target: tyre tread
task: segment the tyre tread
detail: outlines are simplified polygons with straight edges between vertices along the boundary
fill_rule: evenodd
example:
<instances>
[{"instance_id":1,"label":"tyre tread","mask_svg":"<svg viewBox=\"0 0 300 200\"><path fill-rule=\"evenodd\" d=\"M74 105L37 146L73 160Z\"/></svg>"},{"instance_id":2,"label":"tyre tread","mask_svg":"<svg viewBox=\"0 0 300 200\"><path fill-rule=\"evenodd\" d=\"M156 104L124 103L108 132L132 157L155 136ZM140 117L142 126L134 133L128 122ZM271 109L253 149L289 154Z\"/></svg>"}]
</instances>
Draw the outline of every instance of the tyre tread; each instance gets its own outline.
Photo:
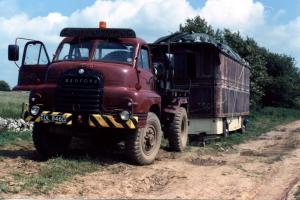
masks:
<instances>
[{"instance_id":1,"label":"tyre tread","mask_svg":"<svg viewBox=\"0 0 300 200\"><path fill-rule=\"evenodd\" d=\"M182 115L187 115L185 108L182 107L181 106L175 114L173 122L171 122L167 130L168 133L167 133L169 144L170 150L174 151L181 152L184 150L185 146L182 145L181 136L181 123Z\"/></svg>"}]
</instances>

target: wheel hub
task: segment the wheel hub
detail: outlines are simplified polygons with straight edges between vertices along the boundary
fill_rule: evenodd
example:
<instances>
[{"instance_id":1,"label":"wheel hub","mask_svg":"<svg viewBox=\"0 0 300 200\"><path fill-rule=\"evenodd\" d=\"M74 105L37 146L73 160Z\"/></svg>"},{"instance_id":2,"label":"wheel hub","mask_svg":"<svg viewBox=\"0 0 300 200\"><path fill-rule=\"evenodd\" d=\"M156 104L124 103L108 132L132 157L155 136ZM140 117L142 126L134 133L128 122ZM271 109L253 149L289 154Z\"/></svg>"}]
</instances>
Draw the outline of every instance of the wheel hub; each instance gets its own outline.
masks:
<instances>
[{"instance_id":1,"label":"wheel hub","mask_svg":"<svg viewBox=\"0 0 300 200\"><path fill-rule=\"evenodd\" d=\"M149 155L150 154L151 154L154 149L156 145L156 132L154 128L152 127L148 127L145 132L143 139L143 149L145 153Z\"/></svg>"}]
</instances>

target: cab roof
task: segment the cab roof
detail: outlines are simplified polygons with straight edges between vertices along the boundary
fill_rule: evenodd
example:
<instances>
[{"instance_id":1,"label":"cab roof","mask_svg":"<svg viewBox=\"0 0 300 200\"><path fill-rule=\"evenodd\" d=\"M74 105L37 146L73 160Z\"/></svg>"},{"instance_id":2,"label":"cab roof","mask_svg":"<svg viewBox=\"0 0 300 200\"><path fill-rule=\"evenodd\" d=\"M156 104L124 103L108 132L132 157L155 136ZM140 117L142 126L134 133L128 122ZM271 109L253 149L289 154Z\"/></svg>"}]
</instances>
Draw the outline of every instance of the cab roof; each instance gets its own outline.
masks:
<instances>
[{"instance_id":1,"label":"cab roof","mask_svg":"<svg viewBox=\"0 0 300 200\"><path fill-rule=\"evenodd\" d=\"M135 32L131 29L111 28L99 29L101 28L65 28L61 31L60 36L63 37L68 37L95 38L136 38L136 36Z\"/></svg>"}]
</instances>

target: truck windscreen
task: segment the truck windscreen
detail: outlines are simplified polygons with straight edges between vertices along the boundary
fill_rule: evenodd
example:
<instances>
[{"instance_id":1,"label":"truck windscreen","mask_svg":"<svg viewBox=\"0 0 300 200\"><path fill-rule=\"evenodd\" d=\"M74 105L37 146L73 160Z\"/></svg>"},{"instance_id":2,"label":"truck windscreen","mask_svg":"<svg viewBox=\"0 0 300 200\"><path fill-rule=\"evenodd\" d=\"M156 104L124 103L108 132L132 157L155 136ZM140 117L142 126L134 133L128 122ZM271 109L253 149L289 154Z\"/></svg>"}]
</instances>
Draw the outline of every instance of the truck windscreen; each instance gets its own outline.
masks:
<instances>
[{"instance_id":1,"label":"truck windscreen","mask_svg":"<svg viewBox=\"0 0 300 200\"><path fill-rule=\"evenodd\" d=\"M74 41L70 42L65 42L62 44L61 49L58 56L56 57L56 61L65 61L84 60L88 60L93 46L91 41Z\"/></svg>"},{"instance_id":2,"label":"truck windscreen","mask_svg":"<svg viewBox=\"0 0 300 200\"><path fill-rule=\"evenodd\" d=\"M134 55L135 47L131 44L126 44L115 41L102 41L97 44L93 60L97 61L116 62L124 63L128 64L132 64Z\"/></svg>"}]
</instances>

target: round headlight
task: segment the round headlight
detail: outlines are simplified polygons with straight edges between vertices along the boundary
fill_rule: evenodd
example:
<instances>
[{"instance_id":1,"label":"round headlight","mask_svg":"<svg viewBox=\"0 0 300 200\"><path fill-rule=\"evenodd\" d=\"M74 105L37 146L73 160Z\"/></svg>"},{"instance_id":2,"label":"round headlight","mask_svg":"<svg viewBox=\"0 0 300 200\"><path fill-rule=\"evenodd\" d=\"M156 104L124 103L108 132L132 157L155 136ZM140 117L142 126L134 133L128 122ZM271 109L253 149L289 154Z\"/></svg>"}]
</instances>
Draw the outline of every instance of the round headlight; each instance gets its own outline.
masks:
<instances>
[{"instance_id":1,"label":"round headlight","mask_svg":"<svg viewBox=\"0 0 300 200\"><path fill-rule=\"evenodd\" d=\"M127 111L122 111L120 114L120 116L121 120L125 121L129 120L130 116L130 113Z\"/></svg>"},{"instance_id":2,"label":"round headlight","mask_svg":"<svg viewBox=\"0 0 300 200\"><path fill-rule=\"evenodd\" d=\"M35 116L39 114L40 108L39 106L32 106L31 109L31 111L30 111L33 116Z\"/></svg>"}]
</instances>

